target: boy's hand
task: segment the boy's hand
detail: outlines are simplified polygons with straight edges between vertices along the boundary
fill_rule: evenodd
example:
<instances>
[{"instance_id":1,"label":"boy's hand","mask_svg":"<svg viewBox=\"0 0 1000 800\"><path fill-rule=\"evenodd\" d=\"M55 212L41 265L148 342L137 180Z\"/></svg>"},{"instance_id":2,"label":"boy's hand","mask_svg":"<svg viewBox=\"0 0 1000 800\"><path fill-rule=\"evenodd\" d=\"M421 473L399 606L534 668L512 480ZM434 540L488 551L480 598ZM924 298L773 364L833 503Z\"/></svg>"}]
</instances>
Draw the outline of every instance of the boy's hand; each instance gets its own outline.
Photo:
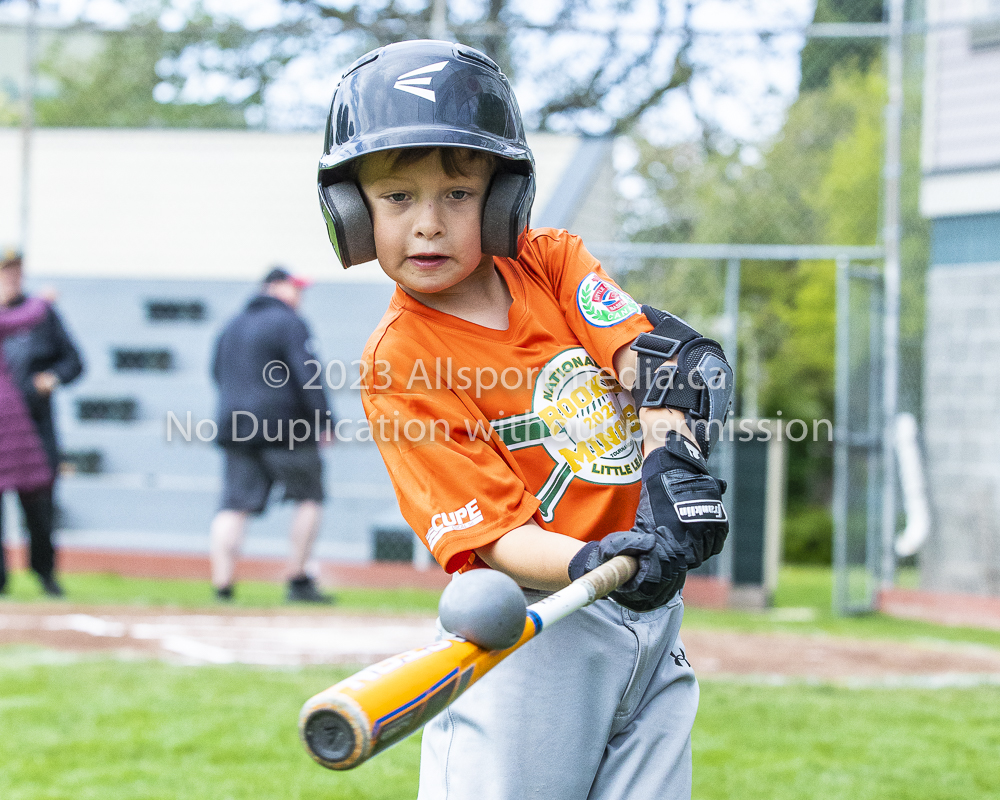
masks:
<instances>
[{"instance_id":1,"label":"boy's hand","mask_svg":"<svg viewBox=\"0 0 1000 800\"><path fill-rule=\"evenodd\" d=\"M645 612L664 605L682 588L686 574L685 559L665 528L652 533L635 530L609 533L599 542L588 542L571 561L568 569L570 580L575 580L605 562L618 555L630 555L636 557L640 565L635 576L609 596L613 599L633 611Z\"/></svg>"},{"instance_id":2,"label":"boy's hand","mask_svg":"<svg viewBox=\"0 0 1000 800\"><path fill-rule=\"evenodd\" d=\"M676 432L668 432L664 445L653 450L645 458L642 469L642 487L634 530L649 533L665 531L673 546L684 554L686 569L697 568L708 558L721 552L729 529L728 519L721 498L726 488L725 482L712 477L698 447Z\"/></svg>"},{"instance_id":3,"label":"boy's hand","mask_svg":"<svg viewBox=\"0 0 1000 800\"><path fill-rule=\"evenodd\" d=\"M631 531L610 533L599 542L589 542L579 551L569 564L569 578L574 580L617 555L633 555L639 560L639 569L635 576L610 597L632 610L647 611L665 604L682 588L688 570L700 566L708 557L720 553L730 527L721 499L726 484L712 477L697 446L675 431L666 434L664 446L651 450L643 464L641 495L635 525Z\"/></svg>"}]
</instances>

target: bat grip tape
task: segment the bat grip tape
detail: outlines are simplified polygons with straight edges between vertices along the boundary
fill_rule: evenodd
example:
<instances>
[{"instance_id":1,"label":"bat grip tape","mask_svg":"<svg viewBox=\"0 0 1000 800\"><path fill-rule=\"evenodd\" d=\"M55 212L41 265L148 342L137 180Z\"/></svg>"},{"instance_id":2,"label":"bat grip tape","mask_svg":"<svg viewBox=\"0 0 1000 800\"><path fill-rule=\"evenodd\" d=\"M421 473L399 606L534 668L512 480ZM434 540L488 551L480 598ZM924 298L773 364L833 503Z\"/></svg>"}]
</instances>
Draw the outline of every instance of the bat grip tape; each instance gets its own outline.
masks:
<instances>
[{"instance_id":1,"label":"bat grip tape","mask_svg":"<svg viewBox=\"0 0 1000 800\"><path fill-rule=\"evenodd\" d=\"M638 562L633 556L621 555L613 558L582 576L579 580L590 583L594 591L594 600L602 598L616 590L634 576L638 569Z\"/></svg>"},{"instance_id":2,"label":"bat grip tape","mask_svg":"<svg viewBox=\"0 0 1000 800\"><path fill-rule=\"evenodd\" d=\"M638 569L638 562L632 556L616 556L562 589L528 607L528 614L534 622L538 631L609 594L631 578Z\"/></svg>"}]
</instances>

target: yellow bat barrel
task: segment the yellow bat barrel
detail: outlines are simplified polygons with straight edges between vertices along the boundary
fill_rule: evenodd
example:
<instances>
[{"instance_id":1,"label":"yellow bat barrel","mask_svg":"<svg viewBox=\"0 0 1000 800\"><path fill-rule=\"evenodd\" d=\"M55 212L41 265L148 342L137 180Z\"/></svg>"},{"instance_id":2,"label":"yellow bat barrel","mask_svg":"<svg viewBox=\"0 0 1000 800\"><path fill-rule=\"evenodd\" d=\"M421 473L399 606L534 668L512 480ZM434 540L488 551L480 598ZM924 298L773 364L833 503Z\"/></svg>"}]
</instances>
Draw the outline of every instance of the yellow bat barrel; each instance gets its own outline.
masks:
<instances>
[{"instance_id":1,"label":"yellow bat barrel","mask_svg":"<svg viewBox=\"0 0 1000 800\"><path fill-rule=\"evenodd\" d=\"M550 625L613 591L635 574L639 564L632 556L617 556L571 584L528 607L523 631L518 641L509 649L490 651L463 640L446 639L400 654L368 667L313 697L305 703L300 713L299 728L301 740L312 758L325 767L338 770L350 769L404 738L430 720L508 655Z\"/></svg>"},{"instance_id":2,"label":"yellow bat barrel","mask_svg":"<svg viewBox=\"0 0 1000 800\"><path fill-rule=\"evenodd\" d=\"M488 651L464 640L446 639L400 654L368 667L309 699L302 708L299 719L300 738L312 758L324 767L337 770L351 769L415 731L447 706L500 661L533 637L542 625L529 613L522 635L516 644L506 650Z\"/></svg>"}]
</instances>

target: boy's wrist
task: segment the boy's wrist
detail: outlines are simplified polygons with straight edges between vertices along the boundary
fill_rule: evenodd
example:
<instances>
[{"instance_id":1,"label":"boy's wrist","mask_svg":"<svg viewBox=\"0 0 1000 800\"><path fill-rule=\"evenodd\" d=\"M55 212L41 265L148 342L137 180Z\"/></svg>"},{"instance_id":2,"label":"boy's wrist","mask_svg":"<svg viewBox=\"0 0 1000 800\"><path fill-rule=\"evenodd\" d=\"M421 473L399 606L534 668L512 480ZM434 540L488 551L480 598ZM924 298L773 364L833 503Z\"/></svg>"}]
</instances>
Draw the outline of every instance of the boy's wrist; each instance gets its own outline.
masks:
<instances>
[{"instance_id":1,"label":"boy's wrist","mask_svg":"<svg viewBox=\"0 0 1000 800\"><path fill-rule=\"evenodd\" d=\"M669 433L675 432L683 436L697 446L697 442L687 424L684 413L676 409L666 408L644 408L639 410L639 417L641 428L643 432L643 452L646 457L653 450L664 445Z\"/></svg>"}]
</instances>

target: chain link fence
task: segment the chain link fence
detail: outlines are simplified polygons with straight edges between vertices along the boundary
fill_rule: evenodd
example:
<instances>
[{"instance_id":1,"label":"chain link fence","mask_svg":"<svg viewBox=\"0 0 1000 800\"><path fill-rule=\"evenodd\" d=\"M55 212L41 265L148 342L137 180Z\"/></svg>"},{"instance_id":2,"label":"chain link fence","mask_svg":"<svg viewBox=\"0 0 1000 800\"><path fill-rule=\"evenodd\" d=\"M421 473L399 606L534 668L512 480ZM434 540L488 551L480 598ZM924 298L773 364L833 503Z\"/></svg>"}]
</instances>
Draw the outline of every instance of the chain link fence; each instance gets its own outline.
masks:
<instances>
[{"instance_id":1,"label":"chain link fence","mask_svg":"<svg viewBox=\"0 0 1000 800\"><path fill-rule=\"evenodd\" d=\"M887 460L885 312L892 307L898 315L898 341L889 345L895 358L896 408L920 418L925 278L929 254L929 227L919 210L924 41L926 27L922 2L906 2L897 39L890 38L889 3L847 0L818 4L811 23L800 30L805 43L798 54L798 86L772 134L751 142L682 142L663 147L636 136L626 156L629 167L623 226L632 242L717 243L800 246L783 258L742 262L737 329L724 313L726 261L625 256L612 261L629 292L674 311L710 334L738 341L737 416L837 421L838 443L815 437L790 444L788 497L784 547L786 561L837 564L835 607L846 613L872 609L878 588L897 577L890 541L903 522L896 519L895 465ZM881 248L875 260L846 262L808 257L806 245ZM893 296L886 297L884 247L894 235L898 280ZM890 72L895 58L897 98L890 104Z\"/></svg>"},{"instance_id":2,"label":"chain link fence","mask_svg":"<svg viewBox=\"0 0 1000 800\"><path fill-rule=\"evenodd\" d=\"M112 57L96 43L94 27L44 33L39 60L39 124L150 125L265 127L284 117L272 113L275 86L309 87L317 71L326 76L323 86L361 50L385 40L429 35L431 26L489 50L514 75L529 122L547 130L615 135L619 242L598 243L608 266L635 297L678 314L705 333L730 342L738 355L736 416L832 421L837 413L838 271L833 250L819 255L809 247L884 248L893 220L885 217L898 191L898 408L920 417L928 227L919 210L925 12L923 0L821 0L809 5L728 0L725 25L708 3L663 0L621 8L591 0L564 0L552 20L509 1L478 10L434 1L402 11L391 4L344 2L339 9L305 2L269 28L198 21L168 28L159 17L130 27L112 56L153 75L147 88L132 80L133 95L92 102L62 66L67 52L82 60ZM798 563L830 563L833 558L834 442L812 437L790 445L785 557ZM792 247L766 258L740 258L736 317L725 312L730 259L636 250L637 245L723 245ZM848 299L839 313L853 338L878 329L886 301ZM872 339L867 339L870 354L850 356L848 394L858 391L871 411L873 383L859 373L884 368ZM886 139L893 51L901 64L898 151ZM229 74L228 90L191 101L191 81L183 75L186 62L192 74ZM851 472L845 508L870 492L883 467ZM590 47L602 31L610 31L607 58L587 73L577 50ZM17 97L9 82L0 86L0 125L17 123ZM903 4L902 36L892 40L887 17L893 2ZM871 432L869 417L856 419L853 399L840 407L851 420L846 430ZM300 119L315 127L323 106L302 100ZM883 508L865 500L865 532ZM877 572L871 551L847 559ZM104 87L122 85L110 62L101 62L110 71ZM643 69L625 68L632 47ZM629 89L643 102L628 103Z\"/></svg>"}]
</instances>

